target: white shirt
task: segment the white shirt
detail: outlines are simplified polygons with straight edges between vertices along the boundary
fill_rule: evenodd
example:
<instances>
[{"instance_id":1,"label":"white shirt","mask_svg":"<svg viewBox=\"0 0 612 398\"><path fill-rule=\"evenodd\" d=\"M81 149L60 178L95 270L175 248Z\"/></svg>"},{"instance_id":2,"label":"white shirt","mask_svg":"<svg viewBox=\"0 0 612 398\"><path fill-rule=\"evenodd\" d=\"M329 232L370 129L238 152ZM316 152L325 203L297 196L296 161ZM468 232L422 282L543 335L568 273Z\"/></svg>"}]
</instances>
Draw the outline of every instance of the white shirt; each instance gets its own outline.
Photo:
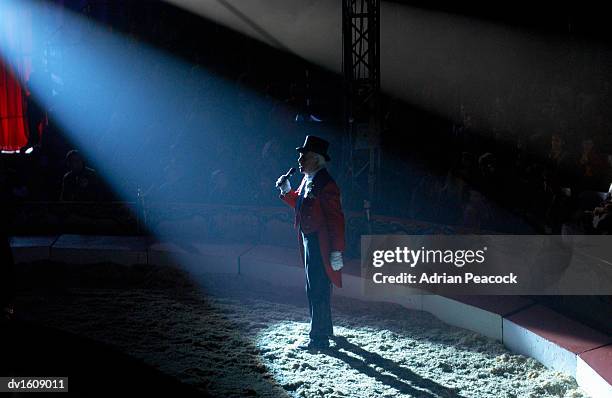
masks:
<instances>
[{"instance_id":1,"label":"white shirt","mask_svg":"<svg viewBox=\"0 0 612 398\"><path fill-rule=\"evenodd\" d=\"M311 173L305 173L304 179L305 178L304 188L305 190L304 197L308 197L313 188L313 181L316 175L323 167L321 167Z\"/></svg>"}]
</instances>

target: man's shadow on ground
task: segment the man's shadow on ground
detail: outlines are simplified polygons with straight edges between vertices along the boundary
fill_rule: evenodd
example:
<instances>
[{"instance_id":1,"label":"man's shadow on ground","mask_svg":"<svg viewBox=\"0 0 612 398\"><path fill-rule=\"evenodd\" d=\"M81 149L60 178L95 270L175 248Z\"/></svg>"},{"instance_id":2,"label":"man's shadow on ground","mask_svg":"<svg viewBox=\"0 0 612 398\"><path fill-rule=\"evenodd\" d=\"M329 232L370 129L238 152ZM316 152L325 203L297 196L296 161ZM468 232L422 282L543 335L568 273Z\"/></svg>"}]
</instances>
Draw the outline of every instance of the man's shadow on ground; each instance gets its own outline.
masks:
<instances>
[{"instance_id":1,"label":"man's shadow on ground","mask_svg":"<svg viewBox=\"0 0 612 398\"><path fill-rule=\"evenodd\" d=\"M365 350L350 342L344 337L340 336L336 336L332 339L336 342L336 349L330 349L326 354L341 360L358 371L366 375L374 378L387 386L394 388L403 394L408 394L415 397L432 398L463 398L455 389L446 387L420 376L408 369L400 366L398 364L379 355ZM383 374L375 369L372 365L376 367L381 368L392 375ZM341 351L341 349L353 353L361 358L356 358Z\"/></svg>"}]
</instances>

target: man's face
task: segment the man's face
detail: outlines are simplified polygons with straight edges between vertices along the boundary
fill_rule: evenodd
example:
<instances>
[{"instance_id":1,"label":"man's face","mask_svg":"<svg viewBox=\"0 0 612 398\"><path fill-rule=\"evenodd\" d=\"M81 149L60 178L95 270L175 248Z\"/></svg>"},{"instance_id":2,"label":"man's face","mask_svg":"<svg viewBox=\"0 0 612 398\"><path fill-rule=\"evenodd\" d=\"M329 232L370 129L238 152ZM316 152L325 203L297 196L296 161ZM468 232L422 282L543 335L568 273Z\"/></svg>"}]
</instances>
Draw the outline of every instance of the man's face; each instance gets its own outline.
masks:
<instances>
[{"instance_id":1,"label":"man's face","mask_svg":"<svg viewBox=\"0 0 612 398\"><path fill-rule=\"evenodd\" d=\"M317 163L314 151L313 153L310 151L305 153L300 153L298 159L299 171L303 173L310 173L315 171L317 167Z\"/></svg>"}]
</instances>

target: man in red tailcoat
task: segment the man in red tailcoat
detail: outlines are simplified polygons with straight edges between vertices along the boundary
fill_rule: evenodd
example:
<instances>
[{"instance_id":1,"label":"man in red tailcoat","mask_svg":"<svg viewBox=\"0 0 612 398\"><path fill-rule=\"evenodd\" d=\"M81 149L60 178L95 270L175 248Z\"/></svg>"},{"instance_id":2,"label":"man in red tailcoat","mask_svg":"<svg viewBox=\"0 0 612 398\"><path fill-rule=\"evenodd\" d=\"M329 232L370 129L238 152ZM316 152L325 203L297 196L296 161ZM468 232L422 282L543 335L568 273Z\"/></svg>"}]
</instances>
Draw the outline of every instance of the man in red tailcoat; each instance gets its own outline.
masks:
<instances>
[{"instance_id":1,"label":"man in red tailcoat","mask_svg":"<svg viewBox=\"0 0 612 398\"><path fill-rule=\"evenodd\" d=\"M281 190L280 198L295 210L295 226L298 231L301 255L305 266L306 284L311 320L309 342L304 348L313 349L323 349L329 347L329 338L333 336L330 301L332 286L342 287L341 272L343 265L342 253L345 245L344 236L345 223L342 208L339 188L326 169L326 163L330 158L327 153L329 145L327 141L315 136L307 136L303 146L296 148L299 155L298 160L300 172L305 174L298 189L292 189L287 175L280 176L275 185Z\"/></svg>"}]
</instances>

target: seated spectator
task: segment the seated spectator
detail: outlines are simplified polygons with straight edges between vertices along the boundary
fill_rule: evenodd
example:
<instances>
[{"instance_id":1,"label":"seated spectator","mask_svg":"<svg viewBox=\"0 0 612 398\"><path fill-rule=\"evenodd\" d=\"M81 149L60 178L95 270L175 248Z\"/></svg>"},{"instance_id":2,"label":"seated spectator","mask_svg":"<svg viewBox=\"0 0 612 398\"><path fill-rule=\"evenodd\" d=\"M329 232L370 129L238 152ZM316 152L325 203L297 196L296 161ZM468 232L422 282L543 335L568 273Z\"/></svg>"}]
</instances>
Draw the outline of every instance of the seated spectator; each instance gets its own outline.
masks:
<instances>
[{"instance_id":1,"label":"seated spectator","mask_svg":"<svg viewBox=\"0 0 612 398\"><path fill-rule=\"evenodd\" d=\"M551 146L547 158L549 167L561 171L566 171L569 166L568 163L570 157L568 152L565 147L565 142L563 138L560 134L554 133L551 137Z\"/></svg>"},{"instance_id":2,"label":"seated spectator","mask_svg":"<svg viewBox=\"0 0 612 398\"><path fill-rule=\"evenodd\" d=\"M571 214L572 210L572 198L571 181L569 173L570 167L570 157L564 147L564 139L558 134L551 135L551 147L547 157L547 161L545 169L543 173L543 189L545 197L546 208L545 215L545 231L549 233L561 233L563 223L567 221Z\"/></svg>"},{"instance_id":3,"label":"seated spectator","mask_svg":"<svg viewBox=\"0 0 612 398\"><path fill-rule=\"evenodd\" d=\"M98 186L96 173L93 169L86 167L83 158L77 150L70 150L66 156L66 164L69 170L63 177L60 201L94 201L98 200Z\"/></svg>"},{"instance_id":4,"label":"seated spectator","mask_svg":"<svg viewBox=\"0 0 612 398\"><path fill-rule=\"evenodd\" d=\"M606 162L597 149L592 138L588 137L582 141L582 151L578 161L580 184L580 190L602 190L607 188L601 188L601 178L605 170Z\"/></svg>"}]
</instances>

